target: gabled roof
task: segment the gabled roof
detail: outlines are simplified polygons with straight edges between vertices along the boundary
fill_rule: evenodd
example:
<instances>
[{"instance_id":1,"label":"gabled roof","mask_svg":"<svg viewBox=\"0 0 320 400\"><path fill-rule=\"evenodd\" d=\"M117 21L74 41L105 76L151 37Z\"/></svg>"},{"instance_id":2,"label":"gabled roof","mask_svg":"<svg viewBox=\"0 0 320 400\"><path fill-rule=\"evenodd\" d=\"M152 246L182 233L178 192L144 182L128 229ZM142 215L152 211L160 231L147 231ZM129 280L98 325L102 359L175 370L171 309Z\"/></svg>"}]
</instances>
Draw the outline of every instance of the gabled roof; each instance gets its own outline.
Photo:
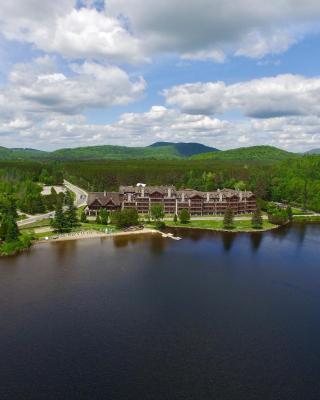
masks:
<instances>
[{"instance_id":1,"label":"gabled roof","mask_svg":"<svg viewBox=\"0 0 320 400\"><path fill-rule=\"evenodd\" d=\"M148 186L144 187L130 186L120 186L119 191L121 194L128 193L141 194L143 189L145 194L152 194L157 192L165 196L169 194L168 193L169 189L171 189L172 196L176 192L176 188L173 186Z\"/></svg>"},{"instance_id":2,"label":"gabled roof","mask_svg":"<svg viewBox=\"0 0 320 400\"><path fill-rule=\"evenodd\" d=\"M97 201L102 205L100 206L105 206L112 201L114 205L119 206L121 205L120 193L118 192L105 192L107 193L99 192L92 192L88 194L88 198L87 203L89 207L96 201Z\"/></svg>"}]
</instances>

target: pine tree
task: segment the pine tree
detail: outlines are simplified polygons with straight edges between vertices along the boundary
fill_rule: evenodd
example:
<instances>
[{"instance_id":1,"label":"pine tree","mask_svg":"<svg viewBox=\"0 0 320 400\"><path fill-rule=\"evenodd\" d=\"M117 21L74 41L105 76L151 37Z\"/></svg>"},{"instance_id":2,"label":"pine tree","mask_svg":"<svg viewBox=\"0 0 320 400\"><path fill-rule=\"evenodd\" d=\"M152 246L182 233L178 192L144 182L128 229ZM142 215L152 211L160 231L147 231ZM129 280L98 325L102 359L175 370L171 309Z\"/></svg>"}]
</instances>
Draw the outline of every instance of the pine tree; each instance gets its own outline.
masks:
<instances>
[{"instance_id":1,"label":"pine tree","mask_svg":"<svg viewBox=\"0 0 320 400\"><path fill-rule=\"evenodd\" d=\"M87 216L84 210L83 210L81 214L81 215L80 219L81 223L86 223L88 222L87 217Z\"/></svg>"},{"instance_id":2,"label":"pine tree","mask_svg":"<svg viewBox=\"0 0 320 400\"><path fill-rule=\"evenodd\" d=\"M12 215L8 214L6 218L6 233L5 240L6 242L10 242L18 240L19 234L19 230L16 222Z\"/></svg>"},{"instance_id":3,"label":"pine tree","mask_svg":"<svg viewBox=\"0 0 320 400\"><path fill-rule=\"evenodd\" d=\"M67 221L63 212L62 206L60 202L58 202L55 209L55 215L53 219L51 221L51 227L57 232L64 232L69 230L69 226Z\"/></svg>"},{"instance_id":4,"label":"pine tree","mask_svg":"<svg viewBox=\"0 0 320 400\"><path fill-rule=\"evenodd\" d=\"M66 197L66 200L67 210L65 213L65 218L70 228L72 228L78 225L77 211L75 205L74 207L74 202L71 194L68 190Z\"/></svg>"},{"instance_id":5,"label":"pine tree","mask_svg":"<svg viewBox=\"0 0 320 400\"><path fill-rule=\"evenodd\" d=\"M101 223L100 213L98 211L95 222L98 224L102 224Z\"/></svg>"},{"instance_id":6,"label":"pine tree","mask_svg":"<svg viewBox=\"0 0 320 400\"><path fill-rule=\"evenodd\" d=\"M256 229L262 229L263 225L263 220L262 216L261 211L258 207L252 216L252 218L251 223L253 228Z\"/></svg>"},{"instance_id":7,"label":"pine tree","mask_svg":"<svg viewBox=\"0 0 320 400\"><path fill-rule=\"evenodd\" d=\"M292 221L293 217L293 212L291 206L288 206L286 212L287 210L287 213L289 221Z\"/></svg>"},{"instance_id":8,"label":"pine tree","mask_svg":"<svg viewBox=\"0 0 320 400\"><path fill-rule=\"evenodd\" d=\"M18 239L19 235L19 231L18 227L14 218L10 213L7 213L2 215L1 223L0 228L0 239L7 242L14 241Z\"/></svg>"},{"instance_id":9,"label":"pine tree","mask_svg":"<svg viewBox=\"0 0 320 400\"><path fill-rule=\"evenodd\" d=\"M101 224L106 225L108 224L109 214L107 210L105 209L101 209L99 213L100 221Z\"/></svg>"},{"instance_id":10,"label":"pine tree","mask_svg":"<svg viewBox=\"0 0 320 400\"><path fill-rule=\"evenodd\" d=\"M177 214L174 214L173 222L176 223L177 223L178 219Z\"/></svg>"},{"instance_id":11,"label":"pine tree","mask_svg":"<svg viewBox=\"0 0 320 400\"><path fill-rule=\"evenodd\" d=\"M182 209L179 213L179 219L182 224L186 224L190 222L190 214L188 210L186 209Z\"/></svg>"},{"instance_id":12,"label":"pine tree","mask_svg":"<svg viewBox=\"0 0 320 400\"><path fill-rule=\"evenodd\" d=\"M223 225L225 229L233 229L234 227L234 216L233 211L232 209L228 207L225 212L224 216Z\"/></svg>"}]
</instances>

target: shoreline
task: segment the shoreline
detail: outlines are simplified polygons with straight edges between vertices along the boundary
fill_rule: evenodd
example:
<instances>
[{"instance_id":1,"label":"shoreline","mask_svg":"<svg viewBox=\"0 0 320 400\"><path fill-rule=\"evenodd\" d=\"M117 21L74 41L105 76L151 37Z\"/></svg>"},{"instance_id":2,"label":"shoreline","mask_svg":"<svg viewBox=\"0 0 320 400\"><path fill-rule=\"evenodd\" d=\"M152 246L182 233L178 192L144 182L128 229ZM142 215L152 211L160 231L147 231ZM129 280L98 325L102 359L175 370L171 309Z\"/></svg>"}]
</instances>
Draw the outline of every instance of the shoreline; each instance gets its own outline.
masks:
<instances>
[{"instance_id":1,"label":"shoreline","mask_svg":"<svg viewBox=\"0 0 320 400\"><path fill-rule=\"evenodd\" d=\"M86 239L106 238L135 235L144 234L152 234L156 233L161 234L161 232L154 229L146 228L142 230L129 231L125 231L110 233L106 233L95 231L88 231L80 234L75 232L76 233L66 234L65 236L61 236L57 238L49 238L48 240L42 239L35 241L34 244L45 243L59 242L66 241Z\"/></svg>"},{"instance_id":2,"label":"shoreline","mask_svg":"<svg viewBox=\"0 0 320 400\"><path fill-rule=\"evenodd\" d=\"M243 230L235 229L229 229L231 230L217 228L217 229L214 228L198 227L182 226L178 225L180 226L167 226L166 228L184 229L195 230L203 230L215 232L232 233L261 233L270 231L275 230L281 228L281 224L273 227L262 229Z\"/></svg>"}]
</instances>

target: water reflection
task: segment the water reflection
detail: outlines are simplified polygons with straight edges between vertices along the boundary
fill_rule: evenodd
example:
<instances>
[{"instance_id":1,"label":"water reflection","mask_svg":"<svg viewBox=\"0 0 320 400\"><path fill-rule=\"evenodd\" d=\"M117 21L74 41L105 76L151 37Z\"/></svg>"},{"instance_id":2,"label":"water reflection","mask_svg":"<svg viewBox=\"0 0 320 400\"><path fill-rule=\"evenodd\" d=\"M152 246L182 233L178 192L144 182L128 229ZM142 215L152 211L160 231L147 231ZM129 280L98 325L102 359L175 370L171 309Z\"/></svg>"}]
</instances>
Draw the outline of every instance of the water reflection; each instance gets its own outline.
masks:
<instances>
[{"instance_id":1,"label":"water reflection","mask_svg":"<svg viewBox=\"0 0 320 400\"><path fill-rule=\"evenodd\" d=\"M79 398L79 392L89 399L143 399L151 395L153 400L174 399L217 399L244 400L254 398L290 400L319 398L319 354L320 321L318 317L320 298L320 270L318 263L320 240L320 225L291 225L280 230L263 233L242 234L202 231L174 230L183 240L177 241L157 235L127 236L40 244L16 257L0 259L0 377L0 399L62 398ZM154 391L156 377L159 384Z\"/></svg>"},{"instance_id":2,"label":"water reflection","mask_svg":"<svg viewBox=\"0 0 320 400\"><path fill-rule=\"evenodd\" d=\"M251 233L250 235L251 247L254 252L257 252L260 247L262 243L263 237L263 233Z\"/></svg>"},{"instance_id":3,"label":"water reflection","mask_svg":"<svg viewBox=\"0 0 320 400\"><path fill-rule=\"evenodd\" d=\"M229 252L231 250L236 237L236 234L232 233L224 233L222 238L223 244L223 245L225 252Z\"/></svg>"}]
</instances>

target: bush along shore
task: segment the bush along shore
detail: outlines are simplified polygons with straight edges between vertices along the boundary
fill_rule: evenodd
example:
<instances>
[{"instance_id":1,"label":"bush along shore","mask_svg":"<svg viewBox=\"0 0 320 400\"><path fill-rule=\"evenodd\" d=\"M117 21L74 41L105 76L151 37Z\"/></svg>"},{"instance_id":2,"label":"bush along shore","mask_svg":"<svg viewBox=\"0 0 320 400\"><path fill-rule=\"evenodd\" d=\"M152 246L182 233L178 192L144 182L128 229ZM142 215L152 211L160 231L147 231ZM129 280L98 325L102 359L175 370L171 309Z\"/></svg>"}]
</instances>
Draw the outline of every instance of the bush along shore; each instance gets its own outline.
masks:
<instances>
[{"instance_id":1,"label":"bush along shore","mask_svg":"<svg viewBox=\"0 0 320 400\"><path fill-rule=\"evenodd\" d=\"M83 209L76 209L68 192L65 197L64 209L61 204L57 204L55 217L25 226L19 231L16 221L18 218L14 204L9 200L1 210L0 239L0 256L12 255L29 248L33 243L54 240L68 240L84 238L103 237L128 234L150 233L159 232L165 227L195 229L229 232L262 232L275 229L292 221L305 223L312 222L320 222L320 215L299 215L301 211L270 203L263 214L259 208L253 215L235 216L229 209L222 218L212 217L198 219L191 219L190 215L187 210L182 210L168 220L159 204L152 205L150 216L139 216L136 210L132 209L109 213L103 209L94 220L88 220Z\"/></svg>"}]
</instances>

